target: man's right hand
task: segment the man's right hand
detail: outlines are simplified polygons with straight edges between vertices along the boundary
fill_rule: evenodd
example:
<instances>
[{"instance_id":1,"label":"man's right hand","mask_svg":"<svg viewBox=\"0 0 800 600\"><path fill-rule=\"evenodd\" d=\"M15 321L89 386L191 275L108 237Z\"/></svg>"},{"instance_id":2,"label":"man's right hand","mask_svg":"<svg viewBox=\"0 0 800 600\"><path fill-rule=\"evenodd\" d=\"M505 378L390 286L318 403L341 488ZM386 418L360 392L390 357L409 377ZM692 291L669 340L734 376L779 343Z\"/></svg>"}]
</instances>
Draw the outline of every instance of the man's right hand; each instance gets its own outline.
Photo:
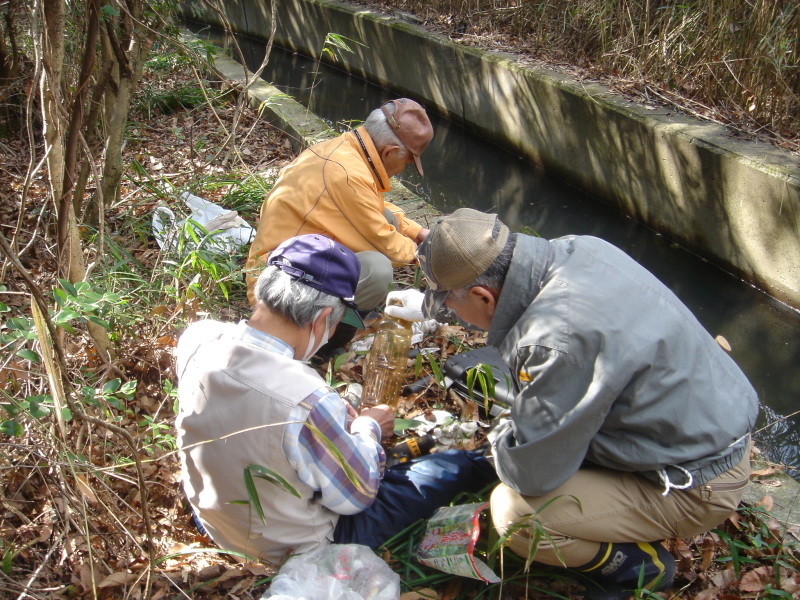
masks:
<instances>
[{"instance_id":1,"label":"man's right hand","mask_svg":"<svg viewBox=\"0 0 800 600\"><path fill-rule=\"evenodd\" d=\"M377 406L364 409L359 413L359 416L366 416L375 420L380 426L382 437L384 439L391 437L394 433L394 410L387 405L379 405Z\"/></svg>"}]
</instances>

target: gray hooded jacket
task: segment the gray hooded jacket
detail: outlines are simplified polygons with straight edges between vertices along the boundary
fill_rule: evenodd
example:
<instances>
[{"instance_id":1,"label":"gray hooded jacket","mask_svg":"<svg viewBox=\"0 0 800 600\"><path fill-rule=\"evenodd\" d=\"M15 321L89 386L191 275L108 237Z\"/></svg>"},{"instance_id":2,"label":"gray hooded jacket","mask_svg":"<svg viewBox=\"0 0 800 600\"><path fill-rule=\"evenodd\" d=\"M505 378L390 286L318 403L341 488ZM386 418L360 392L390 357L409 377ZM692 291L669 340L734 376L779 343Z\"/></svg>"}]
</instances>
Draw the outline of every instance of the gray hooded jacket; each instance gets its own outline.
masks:
<instances>
[{"instance_id":1,"label":"gray hooded jacket","mask_svg":"<svg viewBox=\"0 0 800 600\"><path fill-rule=\"evenodd\" d=\"M514 256L489 331L488 344L497 346L513 373L518 392L512 405L511 420L497 426L491 437L497 470L502 481L523 495L538 496L556 489L585 463L622 471L635 472L671 487L697 487L739 463L748 449L749 434L758 416L758 396L740 369L674 294L655 277L618 248L590 236L569 236L550 241L518 234Z\"/></svg>"}]
</instances>

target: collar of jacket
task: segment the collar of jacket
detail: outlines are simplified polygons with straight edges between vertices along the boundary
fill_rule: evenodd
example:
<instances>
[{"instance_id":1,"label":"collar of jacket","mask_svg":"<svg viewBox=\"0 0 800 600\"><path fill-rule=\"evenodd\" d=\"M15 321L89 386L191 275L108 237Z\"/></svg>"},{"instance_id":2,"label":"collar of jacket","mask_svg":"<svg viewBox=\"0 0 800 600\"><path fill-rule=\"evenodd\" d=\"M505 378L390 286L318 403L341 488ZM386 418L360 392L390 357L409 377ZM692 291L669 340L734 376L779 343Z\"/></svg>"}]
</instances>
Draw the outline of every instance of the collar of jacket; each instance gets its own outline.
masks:
<instances>
[{"instance_id":1,"label":"collar of jacket","mask_svg":"<svg viewBox=\"0 0 800 600\"><path fill-rule=\"evenodd\" d=\"M547 239L518 234L511 264L498 300L487 338L487 345L499 346L510 330L528 308L538 294L546 271L552 262L551 244Z\"/></svg>"},{"instance_id":2,"label":"collar of jacket","mask_svg":"<svg viewBox=\"0 0 800 600\"><path fill-rule=\"evenodd\" d=\"M376 185L381 192L388 192L391 188L391 183L376 147L364 126L360 126L356 130L346 133L348 140L356 149L362 157L367 167L375 179Z\"/></svg>"}]
</instances>

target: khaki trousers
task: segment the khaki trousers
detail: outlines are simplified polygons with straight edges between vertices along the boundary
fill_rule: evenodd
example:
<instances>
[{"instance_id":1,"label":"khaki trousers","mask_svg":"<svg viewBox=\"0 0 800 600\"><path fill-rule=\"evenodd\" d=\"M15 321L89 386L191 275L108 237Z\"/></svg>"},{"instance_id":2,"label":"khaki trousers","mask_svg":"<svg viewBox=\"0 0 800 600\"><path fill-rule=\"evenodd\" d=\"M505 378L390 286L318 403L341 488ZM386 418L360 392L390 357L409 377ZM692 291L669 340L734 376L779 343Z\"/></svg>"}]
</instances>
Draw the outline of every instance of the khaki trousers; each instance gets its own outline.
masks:
<instances>
[{"instance_id":1,"label":"khaki trousers","mask_svg":"<svg viewBox=\"0 0 800 600\"><path fill-rule=\"evenodd\" d=\"M363 251L355 253L361 266L360 278L356 289L354 301L359 310L366 312L380 306L384 303L393 279L393 268L389 258L377 251ZM396 228L398 224L396 216L387 208L383 213L388 222Z\"/></svg>"},{"instance_id":2,"label":"khaki trousers","mask_svg":"<svg viewBox=\"0 0 800 600\"><path fill-rule=\"evenodd\" d=\"M361 267L359 281L356 288L354 301L359 310L367 312L383 304L388 294L393 277L393 270L390 260L384 255L373 250L355 253Z\"/></svg>"},{"instance_id":3,"label":"khaki trousers","mask_svg":"<svg viewBox=\"0 0 800 600\"><path fill-rule=\"evenodd\" d=\"M700 534L721 524L737 507L749 479L750 469L749 451L743 461L718 477L696 488L685 490L671 489L667 496L662 496L665 487L635 474L597 468L583 468L553 492L541 497L523 496L501 483L491 495L491 511L494 525L503 536L513 524L523 525L510 534L508 545L515 553L527 557L530 552L533 529L524 525L535 518L553 538L553 544L542 537L535 555L535 562L556 566L580 567L592 560L598 553L601 542L648 542L676 537L685 538ZM552 545L558 548L563 564ZM548 504L537 514L540 507L553 500Z\"/></svg>"}]
</instances>

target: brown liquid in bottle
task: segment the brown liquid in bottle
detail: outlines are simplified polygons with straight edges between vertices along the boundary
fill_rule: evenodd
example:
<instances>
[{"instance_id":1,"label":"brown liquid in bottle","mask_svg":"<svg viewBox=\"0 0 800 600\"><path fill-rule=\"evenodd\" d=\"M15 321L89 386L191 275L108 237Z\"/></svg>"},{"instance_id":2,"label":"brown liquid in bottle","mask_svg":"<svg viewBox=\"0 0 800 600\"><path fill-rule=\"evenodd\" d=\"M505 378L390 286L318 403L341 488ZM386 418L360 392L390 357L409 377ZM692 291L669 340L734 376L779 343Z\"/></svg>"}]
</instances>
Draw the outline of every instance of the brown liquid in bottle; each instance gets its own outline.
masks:
<instances>
[{"instance_id":1,"label":"brown liquid in bottle","mask_svg":"<svg viewBox=\"0 0 800 600\"><path fill-rule=\"evenodd\" d=\"M400 392L406 373L408 355L411 345L412 326L410 322L385 316L376 333L365 367L365 380L361 406L366 407L384 404L395 407L399 399Z\"/></svg>"}]
</instances>

